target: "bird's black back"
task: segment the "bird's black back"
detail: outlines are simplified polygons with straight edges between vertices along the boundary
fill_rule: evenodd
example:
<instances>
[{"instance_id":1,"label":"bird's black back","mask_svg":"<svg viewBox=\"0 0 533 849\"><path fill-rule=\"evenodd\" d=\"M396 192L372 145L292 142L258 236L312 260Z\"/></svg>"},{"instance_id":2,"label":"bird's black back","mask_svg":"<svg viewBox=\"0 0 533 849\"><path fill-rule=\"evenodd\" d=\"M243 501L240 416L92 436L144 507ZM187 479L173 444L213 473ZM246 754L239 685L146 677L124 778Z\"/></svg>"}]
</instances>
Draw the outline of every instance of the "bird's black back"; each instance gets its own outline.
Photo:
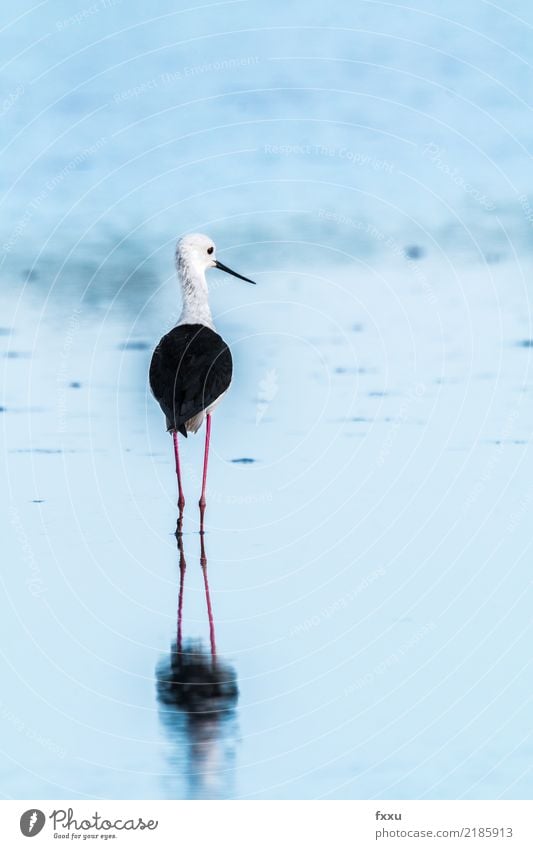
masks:
<instances>
[{"instance_id":1,"label":"bird's black back","mask_svg":"<svg viewBox=\"0 0 533 849\"><path fill-rule=\"evenodd\" d=\"M232 374L232 359L230 351L223 339L214 331L202 324L188 324L175 327L161 339L154 351L150 365L149 378L152 391L168 421L169 427L187 436L185 422L209 407L230 385Z\"/></svg>"}]
</instances>

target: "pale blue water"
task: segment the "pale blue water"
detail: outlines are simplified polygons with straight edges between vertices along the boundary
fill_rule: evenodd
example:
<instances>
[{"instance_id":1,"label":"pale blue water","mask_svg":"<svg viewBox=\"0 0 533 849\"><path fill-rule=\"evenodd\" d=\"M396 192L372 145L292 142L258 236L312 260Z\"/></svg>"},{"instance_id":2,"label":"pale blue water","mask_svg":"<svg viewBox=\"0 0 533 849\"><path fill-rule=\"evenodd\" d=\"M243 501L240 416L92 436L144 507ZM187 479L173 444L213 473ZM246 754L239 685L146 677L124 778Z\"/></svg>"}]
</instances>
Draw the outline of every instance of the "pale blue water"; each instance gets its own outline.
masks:
<instances>
[{"instance_id":1,"label":"pale blue water","mask_svg":"<svg viewBox=\"0 0 533 849\"><path fill-rule=\"evenodd\" d=\"M532 398L530 289L533 207L531 165L531 8L524 2L507 3L505 11L482 1L412 6L373 2L264 4L244 1L193 8L161 2L152 18L142 3L47 3L2 11L2 215L1 420L5 451L0 790L5 798L184 798L526 798L530 797L531 455ZM180 313L171 255L177 234L198 229L214 236L221 260L259 281L256 289L212 272L212 301L216 322L235 354L235 384L214 417L206 549L219 655L240 692L220 719L197 724L158 700L157 677L176 639L179 563L175 539L175 482L170 442L145 380L151 349ZM201 435L183 446L186 485L184 637L209 645L196 513L202 454Z\"/></svg>"}]
</instances>

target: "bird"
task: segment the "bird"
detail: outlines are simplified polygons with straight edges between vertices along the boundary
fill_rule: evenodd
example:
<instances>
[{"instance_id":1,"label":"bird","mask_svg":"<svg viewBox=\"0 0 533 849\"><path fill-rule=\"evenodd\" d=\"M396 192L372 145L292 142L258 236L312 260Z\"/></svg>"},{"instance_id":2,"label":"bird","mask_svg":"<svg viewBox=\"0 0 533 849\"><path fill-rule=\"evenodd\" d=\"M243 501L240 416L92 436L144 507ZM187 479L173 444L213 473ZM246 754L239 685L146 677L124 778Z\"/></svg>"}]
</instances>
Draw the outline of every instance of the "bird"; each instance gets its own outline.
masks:
<instances>
[{"instance_id":1,"label":"bird","mask_svg":"<svg viewBox=\"0 0 533 849\"><path fill-rule=\"evenodd\" d=\"M216 259L216 248L213 240L204 234L193 233L184 236L177 241L175 256L176 268L181 288L182 310L176 326L161 338L152 355L149 371L150 388L165 417L167 430L172 435L178 490L178 505L179 513L177 533L182 534L185 500L182 482L178 438L197 433L205 420L206 428L201 495L199 500L200 516L200 533L204 534L204 523L208 461L211 433L211 414L229 388L232 379L233 365L229 346L216 331L210 308L206 272L213 267L244 281L256 285L254 281L234 271Z\"/></svg>"}]
</instances>

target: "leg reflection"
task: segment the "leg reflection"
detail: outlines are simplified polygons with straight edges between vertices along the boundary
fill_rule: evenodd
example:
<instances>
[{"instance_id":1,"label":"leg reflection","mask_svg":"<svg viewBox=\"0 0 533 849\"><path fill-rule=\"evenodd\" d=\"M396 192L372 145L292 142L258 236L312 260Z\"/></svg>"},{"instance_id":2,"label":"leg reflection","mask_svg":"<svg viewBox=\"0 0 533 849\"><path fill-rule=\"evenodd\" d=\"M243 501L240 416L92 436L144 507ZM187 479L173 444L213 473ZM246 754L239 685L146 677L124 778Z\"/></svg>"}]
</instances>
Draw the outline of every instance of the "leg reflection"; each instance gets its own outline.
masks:
<instances>
[{"instance_id":1,"label":"leg reflection","mask_svg":"<svg viewBox=\"0 0 533 849\"><path fill-rule=\"evenodd\" d=\"M207 559L205 549L204 537L202 534L201 539L201 554L200 561L203 573L204 585L207 609L209 626L211 652L213 664L214 666L216 663L216 641L214 620L209 588L207 568Z\"/></svg>"},{"instance_id":2,"label":"leg reflection","mask_svg":"<svg viewBox=\"0 0 533 849\"><path fill-rule=\"evenodd\" d=\"M171 760L176 777L184 779L186 790L171 789L169 795L173 797L184 795L188 798L225 798L231 796L236 730L235 710L238 697L236 671L217 655L214 618L210 594L204 538L201 537L201 562L209 627L210 649L205 649L200 639L183 641L183 613L186 566L182 535L177 535L180 575L176 641L171 647L170 655L159 665L157 672L157 687L160 706L160 716L172 745Z\"/></svg>"}]
</instances>

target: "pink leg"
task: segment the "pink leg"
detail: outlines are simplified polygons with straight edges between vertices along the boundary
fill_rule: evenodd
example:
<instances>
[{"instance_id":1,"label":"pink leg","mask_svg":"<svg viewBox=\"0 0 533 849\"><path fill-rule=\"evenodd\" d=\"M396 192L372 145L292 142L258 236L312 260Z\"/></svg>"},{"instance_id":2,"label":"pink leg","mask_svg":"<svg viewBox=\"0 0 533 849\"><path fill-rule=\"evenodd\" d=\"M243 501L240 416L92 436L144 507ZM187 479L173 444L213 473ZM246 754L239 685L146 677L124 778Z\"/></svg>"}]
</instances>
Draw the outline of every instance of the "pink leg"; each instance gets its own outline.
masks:
<instances>
[{"instance_id":1,"label":"pink leg","mask_svg":"<svg viewBox=\"0 0 533 849\"><path fill-rule=\"evenodd\" d=\"M202 488L201 497L199 502L200 512L200 533L204 534L204 516L206 504L206 490L207 474L211 427L211 415L207 413L206 422L206 433L203 470Z\"/></svg>"},{"instance_id":2,"label":"pink leg","mask_svg":"<svg viewBox=\"0 0 533 849\"><path fill-rule=\"evenodd\" d=\"M181 478L181 473L178 443L178 434L175 430L173 433L173 438L176 472L178 484L178 501L179 515L177 533L182 533L183 513L185 502Z\"/></svg>"},{"instance_id":3,"label":"pink leg","mask_svg":"<svg viewBox=\"0 0 533 849\"><path fill-rule=\"evenodd\" d=\"M178 604L177 642L177 650L181 655L182 649L182 631L183 609L184 583L186 568L186 564L182 538L180 534L178 537L178 547L180 555L179 570L180 568L180 580Z\"/></svg>"}]
</instances>

